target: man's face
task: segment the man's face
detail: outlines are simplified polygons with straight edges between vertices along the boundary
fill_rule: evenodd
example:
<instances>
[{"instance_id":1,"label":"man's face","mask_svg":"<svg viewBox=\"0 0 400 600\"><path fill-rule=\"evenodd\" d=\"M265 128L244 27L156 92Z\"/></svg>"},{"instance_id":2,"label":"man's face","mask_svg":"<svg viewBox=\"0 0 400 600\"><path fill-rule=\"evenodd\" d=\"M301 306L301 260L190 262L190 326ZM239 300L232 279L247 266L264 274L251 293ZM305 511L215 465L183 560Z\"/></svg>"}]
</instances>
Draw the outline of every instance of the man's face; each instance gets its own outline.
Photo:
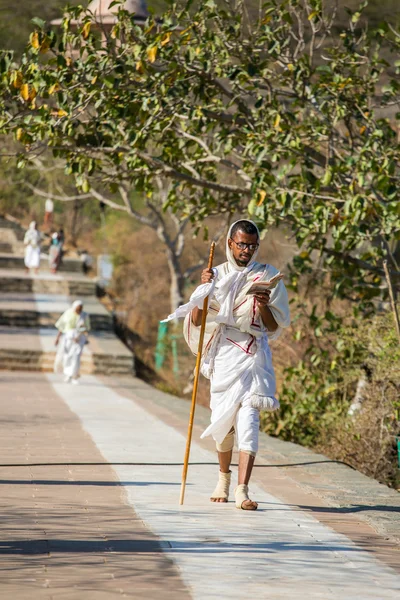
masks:
<instances>
[{"instance_id":1,"label":"man's face","mask_svg":"<svg viewBox=\"0 0 400 600\"><path fill-rule=\"evenodd\" d=\"M257 234L248 234L240 230L234 234L233 238L228 240L228 245L232 252L234 258L237 264L242 267L247 265L256 250L259 242ZM238 246L238 244L245 244L248 246L243 249ZM249 245L253 245L255 247L253 249L249 249Z\"/></svg>"}]
</instances>

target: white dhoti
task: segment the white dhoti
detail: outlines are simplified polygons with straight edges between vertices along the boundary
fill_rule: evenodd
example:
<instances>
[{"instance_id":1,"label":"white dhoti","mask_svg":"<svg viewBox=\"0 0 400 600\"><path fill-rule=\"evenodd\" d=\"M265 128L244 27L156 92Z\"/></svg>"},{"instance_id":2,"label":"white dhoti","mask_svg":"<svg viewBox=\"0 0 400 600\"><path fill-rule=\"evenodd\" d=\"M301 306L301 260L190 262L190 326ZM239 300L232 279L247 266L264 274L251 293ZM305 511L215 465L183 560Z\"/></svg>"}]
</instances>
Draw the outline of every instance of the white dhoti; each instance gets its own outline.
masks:
<instances>
[{"instance_id":1,"label":"white dhoti","mask_svg":"<svg viewBox=\"0 0 400 600\"><path fill-rule=\"evenodd\" d=\"M40 247L33 247L32 245L28 245L25 249L25 256L24 261L26 268L39 268L40 264Z\"/></svg>"},{"instance_id":2,"label":"white dhoti","mask_svg":"<svg viewBox=\"0 0 400 600\"><path fill-rule=\"evenodd\" d=\"M221 326L216 333L202 367L202 373L211 378L211 423L201 436L203 438L211 434L217 443L221 443L231 428L235 427L238 449L257 453L258 440L259 410L275 410L279 407L279 403L275 396L275 379L270 350L266 337L258 338L248 333L241 331L234 327Z\"/></svg>"},{"instance_id":3,"label":"white dhoti","mask_svg":"<svg viewBox=\"0 0 400 600\"><path fill-rule=\"evenodd\" d=\"M62 335L59 343L55 360L54 369L55 372L63 372L65 376L75 379L79 376L80 365L82 352L87 339L85 335L81 334L75 330L70 330Z\"/></svg>"}]
</instances>

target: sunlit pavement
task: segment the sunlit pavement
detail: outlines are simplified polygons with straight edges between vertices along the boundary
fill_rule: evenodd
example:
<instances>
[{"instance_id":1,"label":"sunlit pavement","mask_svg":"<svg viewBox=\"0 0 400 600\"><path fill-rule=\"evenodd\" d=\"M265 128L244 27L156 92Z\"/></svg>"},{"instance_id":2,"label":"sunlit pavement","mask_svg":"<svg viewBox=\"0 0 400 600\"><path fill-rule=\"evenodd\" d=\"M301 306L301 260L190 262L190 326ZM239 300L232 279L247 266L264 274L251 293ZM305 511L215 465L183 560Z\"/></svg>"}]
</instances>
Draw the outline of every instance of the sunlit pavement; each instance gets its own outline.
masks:
<instances>
[{"instance_id":1,"label":"sunlit pavement","mask_svg":"<svg viewBox=\"0 0 400 600\"><path fill-rule=\"evenodd\" d=\"M222 599L240 596L273 599L374 599L399 598L400 585L398 545L387 533L391 517L396 534L399 506L397 493L314 454L280 442L262 442L250 494L260 503L258 512L237 511L232 501L221 506L208 502L217 477L216 457L209 440L199 445L199 433L208 416L204 409L198 409L184 507L178 504L189 404L152 389L135 378L99 378L84 375L80 386L70 386L54 375L2 372L0 376L3 433L1 443L2 524L0 594L4 598L98 599L119 597ZM368 485L381 497L380 504L371 504L371 514L383 513L382 521L364 519L363 496ZM352 492L351 484L361 489L351 505L336 505L328 500ZM342 484L348 470L348 490ZM323 466L325 476L314 470Z\"/></svg>"}]
</instances>

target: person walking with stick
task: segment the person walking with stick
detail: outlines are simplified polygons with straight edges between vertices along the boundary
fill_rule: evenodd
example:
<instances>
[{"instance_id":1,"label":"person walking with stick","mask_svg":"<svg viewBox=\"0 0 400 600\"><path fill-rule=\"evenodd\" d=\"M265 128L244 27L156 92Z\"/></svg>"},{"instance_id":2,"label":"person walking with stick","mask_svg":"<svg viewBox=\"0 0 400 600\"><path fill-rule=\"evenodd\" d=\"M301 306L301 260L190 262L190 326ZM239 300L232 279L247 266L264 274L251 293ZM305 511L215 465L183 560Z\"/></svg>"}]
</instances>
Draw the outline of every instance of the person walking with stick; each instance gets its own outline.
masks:
<instances>
[{"instance_id":1,"label":"person walking with stick","mask_svg":"<svg viewBox=\"0 0 400 600\"><path fill-rule=\"evenodd\" d=\"M217 485L210 498L212 502L228 503L231 474L230 468L235 437L239 451L238 485L235 490L235 507L245 510L256 510L258 505L248 497L248 487L258 447L259 423L260 410L274 411L280 407L275 395L275 378L268 340L275 339L290 322L288 296L279 271L273 266L256 262L260 238L257 226L251 221L242 219L231 226L226 240L226 251L227 261L213 269L206 268L201 274L201 284L192 295L189 303L181 307L170 317L185 316L184 329L185 338L193 353L202 347L201 373L211 380L211 423L201 437L212 436L216 442L220 467ZM210 300L205 320L202 304L206 296ZM204 332L204 344L199 345L199 338Z\"/></svg>"}]
</instances>

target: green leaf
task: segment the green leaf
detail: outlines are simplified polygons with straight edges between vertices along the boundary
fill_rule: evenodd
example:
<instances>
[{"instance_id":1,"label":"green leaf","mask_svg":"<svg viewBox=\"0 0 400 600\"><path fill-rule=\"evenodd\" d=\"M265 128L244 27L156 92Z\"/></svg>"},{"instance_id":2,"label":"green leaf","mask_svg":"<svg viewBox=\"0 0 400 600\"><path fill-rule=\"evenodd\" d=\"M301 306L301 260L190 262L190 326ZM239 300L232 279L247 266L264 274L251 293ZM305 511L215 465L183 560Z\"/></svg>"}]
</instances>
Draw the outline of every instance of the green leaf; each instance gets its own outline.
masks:
<instances>
[{"instance_id":1,"label":"green leaf","mask_svg":"<svg viewBox=\"0 0 400 600\"><path fill-rule=\"evenodd\" d=\"M31 22L35 25L40 29L44 29L46 22L42 19L38 17L35 17L31 19Z\"/></svg>"}]
</instances>

